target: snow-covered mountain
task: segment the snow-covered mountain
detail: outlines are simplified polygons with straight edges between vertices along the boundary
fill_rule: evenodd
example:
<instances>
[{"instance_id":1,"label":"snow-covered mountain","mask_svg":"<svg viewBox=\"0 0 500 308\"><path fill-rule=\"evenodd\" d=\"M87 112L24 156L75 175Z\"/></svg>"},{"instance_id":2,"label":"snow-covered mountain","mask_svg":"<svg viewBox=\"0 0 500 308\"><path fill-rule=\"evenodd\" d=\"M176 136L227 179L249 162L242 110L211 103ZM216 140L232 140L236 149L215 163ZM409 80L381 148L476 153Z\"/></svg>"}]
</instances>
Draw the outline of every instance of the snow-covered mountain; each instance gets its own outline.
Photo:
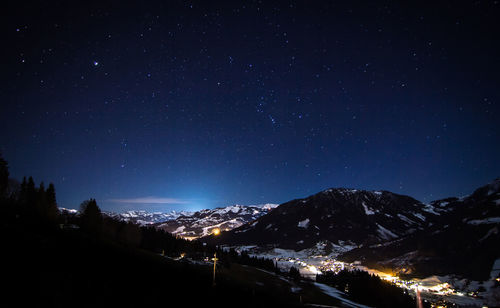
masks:
<instances>
[{"instance_id":1,"label":"snow-covered mountain","mask_svg":"<svg viewBox=\"0 0 500 308\"><path fill-rule=\"evenodd\" d=\"M275 204L264 204L262 205L252 205L248 206L242 205L233 205L225 207L212 209L207 209L195 212L188 215L181 215L175 218L156 225L159 228L174 234L187 238L193 239L211 234L213 229L219 228L222 231L228 231L238 227L246 223L251 222L260 217L268 213L279 205Z\"/></svg>"},{"instance_id":2,"label":"snow-covered mountain","mask_svg":"<svg viewBox=\"0 0 500 308\"><path fill-rule=\"evenodd\" d=\"M259 205L234 205L212 209L206 209L194 212L182 211L173 211L165 213L161 212L149 212L141 210L135 210L119 213L103 211L103 215L122 221L134 223L143 226L150 225L180 236L192 239L211 234L213 229L217 228L223 231L228 231L254 220L266 214L279 205L277 204L263 204ZM61 212L70 215L78 215L79 211L72 209L59 208Z\"/></svg>"},{"instance_id":3,"label":"snow-covered mountain","mask_svg":"<svg viewBox=\"0 0 500 308\"><path fill-rule=\"evenodd\" d=\"M478 189L468 196L459 198L449 198L425 204L410 197L385 191L371 191L341 188L329 189L303 199L292 200L281 205L268 214L216 237L207 237L203 239L216 244L239 245L252 245L260 247L290 249L303 251L320 246L325 248L323 253L332 253L339 259L351 262L360 261L370 266L391 268L409 274L457 274L477 280L487 279L496 259L500 258L500 186L500 178Z\"/></svg>"},{"instance_id":4,"label":"snow-covered mountain","mask_svg":"<svg viewBox=\"0 0 500 308\"><path fill-rule=\"evenodd\" d=\"M326 190L303 199L298 199L282 204L269 214L260 218L251 224L247 224L228 233L222 234L221 240L231 244L266 245L299 250L311 247L317 243L325 240L337 245L341 243L353 247L382 244L424 229L435 220L436 208L431 205L426 205L410 197L396 194L386 191L373 191L339 188Z\"/></svg>"},{"instance_id":5,"label":"snow-covered mountain","mask_svg":"<svg viewBox=\"0 0 500 308\"><path fill-rule=\"evenodd\" d=\"M165 213L161 212L149 212L141 210L133 210L121 213L117 213L108 211L103 211L102 214L109 217L122 221L135 223L141 225L151 225L175 219L181 216L190 216L195 212L181 211L173 211ZM60 212L65 214L72 215L78 215L80 211L73 209L59 208Z\"/></svg>"},{"instance_id":6,"label":"snow-covered mountain","mask_svg":"<svg viewBox=\"0 0 500 308\"><path fill-rule=\"evenodd\" d=\"M359 260L400 270L404 269L404 273L435 274L456 274L478 280L483 280L490 277L493 264L500 256L500 178L495 181L477 189L471 195L460 198L450 198L434 201L430 204L437 213L433 224L422 230L393 242L389 242L379 247L364 247L350 251L343 256L347 260Z\"/></svg>"},{"instance_id":7,"label":"snow-covered mountain","mask_svg":"<svg viewBox=\"0 0 500 308\"><path fill-rule=\"evenodd\" d=\"M173 211L165 213L161 212L149 212L141 210L134 210L121 213L105 212L104 214L108 216L122 221L131 222L141 225L150 225L164 222L176 219L181 216L189 216L193 214L193 212L184 211L176 212L178 211Z\"/></svg>"}]
</instances>

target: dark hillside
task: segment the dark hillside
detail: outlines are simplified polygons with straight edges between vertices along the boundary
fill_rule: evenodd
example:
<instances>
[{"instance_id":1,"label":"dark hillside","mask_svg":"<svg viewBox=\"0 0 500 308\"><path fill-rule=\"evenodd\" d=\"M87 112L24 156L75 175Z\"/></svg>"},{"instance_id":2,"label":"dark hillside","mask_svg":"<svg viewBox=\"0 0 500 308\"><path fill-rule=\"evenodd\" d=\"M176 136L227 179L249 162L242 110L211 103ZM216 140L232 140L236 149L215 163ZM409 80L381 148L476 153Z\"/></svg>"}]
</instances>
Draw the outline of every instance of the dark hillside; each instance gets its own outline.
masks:
<instances>
[{"instance_id":1,"label":"dark hillside","mask_svg":"<svg viewBox=\"0 0 500 308\"><path fill-rule=\"evenodd\" d=\"M44 229L3 223L1 231L4 255L4 264L3 279L9 282L4 300L13 303L18 307L30 306L59 307L146 307L162 305L166 306L179 305L190 307L212 304L221 307L255 307L263 304L272 306L293 305L284 298L279 298L265 291L257 292L249 288L245 289L234 283L222 280L213 288L210 267L171 261L163 257L142 250L129 248L110 242L93 239L77 230Z\"/></svg>"}]
</instances>

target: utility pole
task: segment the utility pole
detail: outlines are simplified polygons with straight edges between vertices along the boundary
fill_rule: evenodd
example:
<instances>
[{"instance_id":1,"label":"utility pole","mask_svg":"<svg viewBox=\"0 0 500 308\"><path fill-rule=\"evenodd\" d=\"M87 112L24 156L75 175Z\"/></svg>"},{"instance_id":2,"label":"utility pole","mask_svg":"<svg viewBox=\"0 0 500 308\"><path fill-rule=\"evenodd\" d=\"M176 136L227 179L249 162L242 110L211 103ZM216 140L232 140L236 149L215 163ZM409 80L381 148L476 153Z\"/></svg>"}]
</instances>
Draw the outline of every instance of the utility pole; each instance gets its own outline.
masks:
<instances>
[{"instance_id":1,"label":"utility pole","mask_svg":"<svg viewBox=\"0 0 500 308\"><path fill-rule=\"evenodd\" d=\"M418 285L417 283L416 294L416 307L419 308L423 308L423 306L421 296L420 290Z\"/></svg>"},{"instance_id":2,"label":"utility pole","mask_svg":"<svg viewBox=\"0 0 500 308\"><path fill-rule=\"evenodd\" d=\"M215 281L216 267L216 263L218 259L217 260L216 251L214 254L213 262L214 260L213 273L213 285L211 286L215 287L216 283Z\"/></svg>"}]
</instances>

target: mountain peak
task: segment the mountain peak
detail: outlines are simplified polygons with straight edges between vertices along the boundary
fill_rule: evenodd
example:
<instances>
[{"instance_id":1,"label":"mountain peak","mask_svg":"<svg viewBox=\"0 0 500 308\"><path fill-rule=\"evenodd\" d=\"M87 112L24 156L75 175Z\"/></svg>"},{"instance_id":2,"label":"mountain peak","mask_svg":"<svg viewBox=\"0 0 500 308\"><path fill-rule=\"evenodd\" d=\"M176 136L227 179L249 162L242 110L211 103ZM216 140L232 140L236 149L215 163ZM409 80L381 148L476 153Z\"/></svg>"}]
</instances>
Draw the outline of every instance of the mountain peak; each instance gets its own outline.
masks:
<instances>
[{"instance_id":1,"label":"mountain peak","mask_svg":"<svg viewBox=\"0 0 500 308\"><path fill-rule=\"evenodd\" d=\"M496 179L486 185L483 186L475 190L468 198L479 199L494 196L500 194L500 178L496 178Z\"/></svg>"},{"instance_id":2,"label":"mountain peak","mask_svg":"<svg viewBox=\"0 0 500 308\"><path fill-rule=\"evenodd\" d=\"M357 189L351 188L338 187L336 188L330 188L322 191L321 193L328 194L328 193L347 194L347 195L352 194L370 194L374 195L391 194L395 194L391 192L383 190L374 190L370 191L370 190Z\"/></svg>"},{"instance_id":3,"label":"mountain peak","mask_svg":"<svg viewBox=\"0 0 500 308\"><path fill-rule=\"evenodd\" d=\"M223 242L247 245L277 245L283 248L303 249L311 246L319 241L326 240L333 243L344 242L348 240L357 245L372 245L399 238L425 227L439 215L432 206L424 204L408 196L400 195L385 191L371 191L346 188L330 188L305 198L293 200L282 204L268 214L263 216L252 222L219 237Z\"/></svg>"}]
</instances>

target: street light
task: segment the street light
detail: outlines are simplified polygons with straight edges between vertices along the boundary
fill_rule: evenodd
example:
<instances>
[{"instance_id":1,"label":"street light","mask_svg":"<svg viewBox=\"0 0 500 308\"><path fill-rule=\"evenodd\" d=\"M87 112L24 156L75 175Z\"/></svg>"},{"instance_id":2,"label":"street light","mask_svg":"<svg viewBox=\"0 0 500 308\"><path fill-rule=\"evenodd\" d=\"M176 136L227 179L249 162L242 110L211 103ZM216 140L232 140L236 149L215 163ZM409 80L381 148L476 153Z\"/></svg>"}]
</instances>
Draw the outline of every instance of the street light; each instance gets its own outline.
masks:
<instances>
[{"instance_id":1,"label":"street light","mask_svg":"<svg viewBox=\"0 0 500 308\"><path fill-rule=\"evenodd\" d=\"M216 255L216 252L214 252L214 257L213 259L214 263L213 270L213 285L211 286L215 287L215 282L216 268L216 264L218 259ZM213 235L216 236L220 235L220 229L218 228L216 228L212 230Z\"/></svg>"}]
</instances>

